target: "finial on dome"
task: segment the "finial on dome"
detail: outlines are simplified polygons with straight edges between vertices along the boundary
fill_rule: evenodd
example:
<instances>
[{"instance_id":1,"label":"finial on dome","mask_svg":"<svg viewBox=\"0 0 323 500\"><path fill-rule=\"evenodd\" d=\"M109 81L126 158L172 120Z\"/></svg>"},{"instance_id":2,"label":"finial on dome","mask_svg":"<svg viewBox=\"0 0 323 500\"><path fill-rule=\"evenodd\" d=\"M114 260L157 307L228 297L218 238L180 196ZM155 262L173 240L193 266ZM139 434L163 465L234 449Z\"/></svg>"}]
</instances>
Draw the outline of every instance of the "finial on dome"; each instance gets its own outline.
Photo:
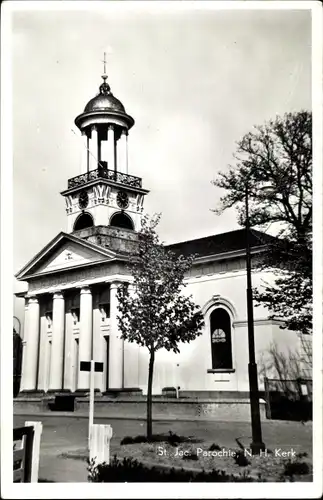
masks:
<instances>
[{"instance_id":1,"label":"finial on dome","mask_svg":"<svg viewBox=\"0 0 323 500\"><path fill-rule=\"evenodd\" d=\"M104 65L104 69L102 77L104 81L107 79L106 68L106 52L104 52L104 57L103 61L102 61Z\"/></svg>"},{"instance_id":2,"label":"finial on dome","mask_svg":"<svg viewBox=\"0 0 323 500\"><path fill-rule=\"evenodd\" d=\"M100 88L100 94L109 94L110 92L110 86L106 81L108 77L108 76L106 73L107 68L106 67L107 62L106 57L106 52L104 52L103 55L103 76L102 74L103 83L101 83Z\"/></svg>"},{"instance_id":3,"label":"finial on dome","mask_svg":"<svg viewBox=\"0 0 323 500\"><path fill-rule=\"evenodd\" d=\"M104 58L102 62L104 63L104 71L102 76L103 82L100 86L100 93L102 94L106 94L110 93L110 87L108 83L106 81L108 77L106 73L106 52L104 52Z\"/></svg>"}]
</instances>

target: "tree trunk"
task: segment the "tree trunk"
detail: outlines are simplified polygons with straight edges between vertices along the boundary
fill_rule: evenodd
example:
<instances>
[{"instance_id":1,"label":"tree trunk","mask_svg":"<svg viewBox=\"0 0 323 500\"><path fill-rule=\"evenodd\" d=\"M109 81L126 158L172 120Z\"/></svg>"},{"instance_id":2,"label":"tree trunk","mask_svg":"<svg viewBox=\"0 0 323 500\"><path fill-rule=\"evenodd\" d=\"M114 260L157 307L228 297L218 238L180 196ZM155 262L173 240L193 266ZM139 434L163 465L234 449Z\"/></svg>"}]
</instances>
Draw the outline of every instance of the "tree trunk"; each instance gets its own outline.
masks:
<instances>
[{"instance_id":1,"label":"tree trunk","mask_svg":"<svg viewBox=\"0 0 323 500\"><path fill-rule=\"evenodd\" d=\"M154 349L153 348L150 352L149 368L148 379L147 401L147 439L151 441L152 435L152 390L153 374L155 355Z\"/></svg>"}]
</instances>

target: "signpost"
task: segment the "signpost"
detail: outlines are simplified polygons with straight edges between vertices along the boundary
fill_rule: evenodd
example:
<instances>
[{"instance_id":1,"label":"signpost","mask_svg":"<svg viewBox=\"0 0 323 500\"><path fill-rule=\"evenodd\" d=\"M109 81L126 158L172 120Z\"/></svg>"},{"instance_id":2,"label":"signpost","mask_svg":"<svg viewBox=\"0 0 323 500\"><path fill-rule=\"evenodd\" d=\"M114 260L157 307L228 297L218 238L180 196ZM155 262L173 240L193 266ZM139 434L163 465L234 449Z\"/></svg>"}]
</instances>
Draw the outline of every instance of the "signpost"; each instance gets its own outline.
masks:
<instances>
[{"instance_id":1,"label":"signpost","mask_svg":"<svg viewBox=\"0 0 323 500\"><path fill-rule=\"evenodd\" d=\"M89 361L80 361L80 371L90 371L90 388L89 411L89 416L88 439L88 447L90 450L91 430L94 420L94 378L95 372L103 372L103 362L96 362L93 360Z\"/></svg>"}]
</instances>

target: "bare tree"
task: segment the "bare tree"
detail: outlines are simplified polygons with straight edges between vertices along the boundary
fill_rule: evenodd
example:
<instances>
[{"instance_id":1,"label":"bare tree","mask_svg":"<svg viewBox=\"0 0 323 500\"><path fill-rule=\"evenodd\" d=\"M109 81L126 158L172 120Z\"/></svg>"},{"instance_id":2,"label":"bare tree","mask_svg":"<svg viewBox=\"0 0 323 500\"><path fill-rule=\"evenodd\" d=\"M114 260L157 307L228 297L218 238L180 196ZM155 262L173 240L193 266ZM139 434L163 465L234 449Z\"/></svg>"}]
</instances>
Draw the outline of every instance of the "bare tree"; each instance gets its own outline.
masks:
<instances>
[{"instance_id":1,"label":"bare tree","mask_svg":"<svg viewBox=\"0 0 323 500\"><path fill-rule=\"evenodd\" d=\"M279 229L279 237L268 246L268 252L261 266L273 271L275 278L275 284L265 284L264 288L256 291L254 296L255 300L267 306L271 313L271 317L280 317L284 319L286 328L307 334L312 332L312 145L312 117L310 112L303 111L284 115L255 128L253 132L247 133L237 144L237 151L235 155L236 164L227 171L220 174L213 184L227 191L220 201L220 205L216 212L221 214L225 209L235 206L238 212L238 219L241 225L245 225L245 196L248 189L250 225L265 228L275 224Z\"/></svg>"}]
</instances>

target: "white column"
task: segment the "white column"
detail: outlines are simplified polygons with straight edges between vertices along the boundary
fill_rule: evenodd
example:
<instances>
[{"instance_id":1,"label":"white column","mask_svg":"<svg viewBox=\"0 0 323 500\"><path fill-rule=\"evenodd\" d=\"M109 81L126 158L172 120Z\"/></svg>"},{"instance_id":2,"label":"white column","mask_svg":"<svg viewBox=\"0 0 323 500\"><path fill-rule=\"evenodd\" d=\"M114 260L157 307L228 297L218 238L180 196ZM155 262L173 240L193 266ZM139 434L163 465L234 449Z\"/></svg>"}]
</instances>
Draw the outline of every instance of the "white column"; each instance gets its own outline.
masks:
<instances>
[{"instance_id":1,"label":"white column","mask_svg":"<svg viewBox=\"0 0 323 500\"><path fill-rule=\"evenodd\" d=\"M98 132L96 126L92 126L91 130L90 151L89 160L90 166L89 170L93 170L98 168Z\"/></svg>"},{"instance_id":2,"label":"white column","mask_svg":"<svg viewBox=\"0 0 323 500\"><path fill-rule=\"evenodd\" d=\"M48 323L45 314L45 308L39 307L44 310L40 312L40 336L39 345L38 382L37 386L38 390L47 390L46 383L46 377L47 373L46 366L46 350L48 339L47 340L48 333L47 335L48 326L47 328Z\"/></svg>"},{"instance_id":3,"label":"white column","mask_svg":"<svg viewBox=\"0 0 323 500\"><path fill-rule=\"evenodd\" d=\"M20 391L24 391L25 382L26 366L26 362L27 356L26 351L28 327L28 299L25 299L24 321L23 329L22 344L22 357L21 374Z\"/></svg>"},{"instance_id":4,"label":"white column","mask_svg":"<svg viewBox=\"0 0 323 500\"><path fill-rule=\"evenodd\" d=\"M113 282L110 286L110 332L109 355L109 389L118 389L123 388L123 341L120 337L121 333L118 328L117 314L119 314L117 296L117 290L121 283L119 282Z\"/></svg>"},{"instance_id":5,"label":"white column","mask_svg":"<svg viewBox=\"0 0 323 500\"><path fill-rule=\"evenodd\" d=\"M22 378L20 391L31 391L36 390L37 378L38 358L40 321L39 314L39 303L37 297L29 297L28 306L24 334L24 338L25 344L23 350Z\"/></svg>"},{"instance_id":6,"label":"white column","mask_svg":"<svg viewBox=\"0 0 323 500\"><path fill-rule=\"evenodd\" d=\"M114 170L116 169L115 160L115 133L113 125L109 125L108 128L108 169L110 170Z\"/></svg>"},{"instance_id":7,"label":"white column","mask_svg":"<svg viewBox=\"0 0 323 500\"><path fill-rule=\"evenodd\" d=\"M85 131L83 129L82 134L82 150L81 155L82 153L81 159L82 157L81 166L81 175L89 170L89 162L88 164L89 158L89 154L88 149L89 145L89 141Z\"/></svg>"},{"instance_id":8,"label":"white column","mask_svg":"<svg viewBox=\"0 0 323 500\"><path fill-rule=\"evenodd\" d=\"M79 348L79 362L84 361L91 361L92 339L92 294L90 288L87 286L80 290L80 325ZM77 389L82 390L89 390L89 372L80 371L80 366L78 366L79 375L78 376L78 385Z\"/></svg>"},{"instance_id":9,"label":"white column","mask_svg":"<svg viewBox=\"0 0 323 500\"><path fill-rule=\"evenodd\" d=\"M124 341L124 377L124 388L132 388L139 387L139 346L137 343L133 342ZM128 289L130 296L133 296L135 292L134 286L131 284L129 284Z\"/></svg>"},{"instance_id":10,"label":"white column","mask_svg":"<svg viewBox=\"0 0 323 500\"><path fill-rule=\"evenodd\" d=\"M126 129L124 132L124 171L127 175L128 173L128 132Z\"/></svg>"},{"instance_id":11,"label":"white column","mask_svg":"<svg viewBox=\"0 0 323 500\"><path fill-rule=\"evenodd\" d=\"M64 345L65 321L65 303L63 293L58 292L53 295L53 313L52 336L52 346L50 366L50 373L49 390L61 390L63 387Z\"/></svg>"},{"instance_id":12,"label":"white column","mask_svg":"<svg viewBox=\"0 0 323 500\"><path fill-rule=\"evenodd\" d=\"M128 148L127 141L127 130L123 129L119 140L117 144L117 170L124 173L128 173L128 157L127 146Z\"/></svg>"},{"instance_id":13,"label":"white column","mask_svg":"<svg viewBox=\"0 0 323 500\"><path fill-rule=\"evenodd\" d=\"M74 347L73 342L75 342L73 335L73 318L70 309L70 303L68 308L66 307L67 310L65 314L65 338L64 375L63 388L69 390L74 390L73 383L73 349Z\"/></svg>"}]
</instances>

